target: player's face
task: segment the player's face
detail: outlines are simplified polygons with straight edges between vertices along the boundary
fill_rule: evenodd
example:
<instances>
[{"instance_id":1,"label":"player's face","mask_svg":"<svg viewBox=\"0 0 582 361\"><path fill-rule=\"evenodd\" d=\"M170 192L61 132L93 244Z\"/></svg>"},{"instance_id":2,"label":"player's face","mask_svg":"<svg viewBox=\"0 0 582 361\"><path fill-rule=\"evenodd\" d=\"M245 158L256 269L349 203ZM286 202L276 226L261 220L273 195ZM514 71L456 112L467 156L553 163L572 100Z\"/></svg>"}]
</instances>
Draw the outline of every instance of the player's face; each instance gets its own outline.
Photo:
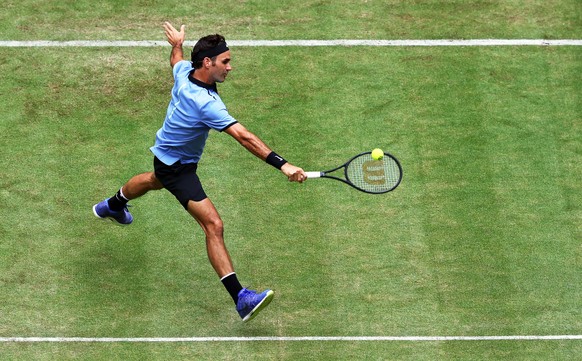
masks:
<instances>
[{"instance_id":1,"label":"player's face","mask_svg":"<svg viewBox=\"0 0 582 361\"><path fill-rule=\"evenodd\" d=\"M211 71L211 75L214 81L219 83L223 82L228 74L232 69L230 63L231 59L230 54L230 50L220 54L216 57L216 61L212 63Z\"/></svg>"}]
</instances>

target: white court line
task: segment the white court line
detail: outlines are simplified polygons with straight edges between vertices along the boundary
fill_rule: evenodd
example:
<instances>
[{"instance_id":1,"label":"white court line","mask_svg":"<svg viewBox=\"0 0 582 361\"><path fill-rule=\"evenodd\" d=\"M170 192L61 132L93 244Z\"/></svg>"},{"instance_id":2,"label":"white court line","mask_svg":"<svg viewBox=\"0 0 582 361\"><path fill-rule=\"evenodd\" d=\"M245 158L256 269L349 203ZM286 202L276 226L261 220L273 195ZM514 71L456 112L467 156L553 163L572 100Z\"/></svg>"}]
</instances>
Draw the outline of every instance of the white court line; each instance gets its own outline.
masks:
<instances>
[{"instance_id":1,"label":"white court line","mask_svg":"<svg viewBox=\"0 0 582 361\"><path fill-rule=\"evenodd\" d=\"M455 341L544 341L567 340L582 340L582 335L515 335L511 336L336 336L309 336L287 337L272 337L268 336L260 337L146 337L120 338L98 337L0 337L0 342L7 343L40 343L44 342L49 343L170 343L221 342L279 342L283 341L292 342L329 342L337 341L360 342L379 341L402 342L432 342Z\"/></svg>"},{"instance_id":2,"label":"white court line","mask_svg":"<svg viewBox=\"0 0 582 361\"><path fill-rule=\"evenodd\" d=\"M582 46L582 39L557 39L553 40L541 39L471 39L463 40L451 39L429 40L359 40L339 39L337 40L232 40L228 41L229 46L262 47L296 46L300 47L321 46L390 46L403 47L422 46L426 47L445 46ZM170 46L166 41L122 41L88 40L58 41L38 40L36 41L0 41L0 47L151 47ZM184 46L193 46L195 41L185 41Z\"/></svg>"}]
</instances>

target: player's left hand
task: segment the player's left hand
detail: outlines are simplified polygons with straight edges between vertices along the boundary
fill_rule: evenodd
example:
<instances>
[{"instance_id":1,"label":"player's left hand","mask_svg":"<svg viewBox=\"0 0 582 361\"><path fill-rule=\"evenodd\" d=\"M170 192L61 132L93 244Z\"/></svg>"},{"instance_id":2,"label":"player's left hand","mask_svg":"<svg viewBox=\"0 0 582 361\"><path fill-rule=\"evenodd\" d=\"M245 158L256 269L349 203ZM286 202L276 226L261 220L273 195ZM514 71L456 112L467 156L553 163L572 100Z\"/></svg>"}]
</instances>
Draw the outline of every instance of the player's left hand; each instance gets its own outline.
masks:
<instances>
[{"instance_id":1,"label":"player's left hand","mask_svg":"<svg viewBox=\"0 0 582 361\"><path fill-rule=\"evenodd\" d=\"M164 26L166 36L169 43L174 47L178 46L182 46L183 43L185 39L185 25L181 25L180 31L179 31L172 26L169 22L165 22L163 26Z\"/></svg>"}]
</instances>

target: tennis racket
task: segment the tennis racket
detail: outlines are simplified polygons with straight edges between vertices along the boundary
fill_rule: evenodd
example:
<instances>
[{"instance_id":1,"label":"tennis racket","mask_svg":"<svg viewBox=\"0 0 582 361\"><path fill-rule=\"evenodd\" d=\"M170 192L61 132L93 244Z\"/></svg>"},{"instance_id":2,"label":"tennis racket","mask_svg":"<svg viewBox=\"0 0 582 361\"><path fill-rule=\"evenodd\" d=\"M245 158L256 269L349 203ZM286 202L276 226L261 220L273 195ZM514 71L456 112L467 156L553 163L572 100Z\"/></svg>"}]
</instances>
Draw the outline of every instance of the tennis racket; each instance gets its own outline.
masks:
<instances>
[{"instance_id":1,"label":"tennis racket","mask_svg":"<svg viewBox=\"0 0 582 361\"><path fill-rule=\"evenodd\" d=\"M392 155L385 153L383 158L379 160L374 160L371 155L371 152L365 152L355 156L342 165L327 171L320 171L306 172L308 178L327 178L337 180L349 185L358 190L366 193L377 194L387 193L395 189L400 183L402 179L402 168L398 160ZM343 177L340 176L343 170Z\"/></svg>"}]
</instances>

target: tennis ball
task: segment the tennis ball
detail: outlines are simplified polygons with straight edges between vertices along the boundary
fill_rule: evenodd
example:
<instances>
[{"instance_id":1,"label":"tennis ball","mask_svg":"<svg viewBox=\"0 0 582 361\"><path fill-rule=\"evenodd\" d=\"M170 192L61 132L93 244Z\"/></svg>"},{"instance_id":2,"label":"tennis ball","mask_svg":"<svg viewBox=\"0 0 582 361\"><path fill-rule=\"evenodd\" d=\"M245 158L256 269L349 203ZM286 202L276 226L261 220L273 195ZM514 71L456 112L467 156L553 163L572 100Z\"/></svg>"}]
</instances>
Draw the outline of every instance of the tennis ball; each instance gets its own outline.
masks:
<instances>
[{"instance_id":1,"label":"tennis ball","mask_svg":"<svg viewBox=\"0 0 582 361\"><path fill-rule=\"evenodd\" d=\"M381 149L377 148L372 151L371 155L374 160L381 160L383 158L384 154L384 153Z\"/></svg>"}]
</instances>

